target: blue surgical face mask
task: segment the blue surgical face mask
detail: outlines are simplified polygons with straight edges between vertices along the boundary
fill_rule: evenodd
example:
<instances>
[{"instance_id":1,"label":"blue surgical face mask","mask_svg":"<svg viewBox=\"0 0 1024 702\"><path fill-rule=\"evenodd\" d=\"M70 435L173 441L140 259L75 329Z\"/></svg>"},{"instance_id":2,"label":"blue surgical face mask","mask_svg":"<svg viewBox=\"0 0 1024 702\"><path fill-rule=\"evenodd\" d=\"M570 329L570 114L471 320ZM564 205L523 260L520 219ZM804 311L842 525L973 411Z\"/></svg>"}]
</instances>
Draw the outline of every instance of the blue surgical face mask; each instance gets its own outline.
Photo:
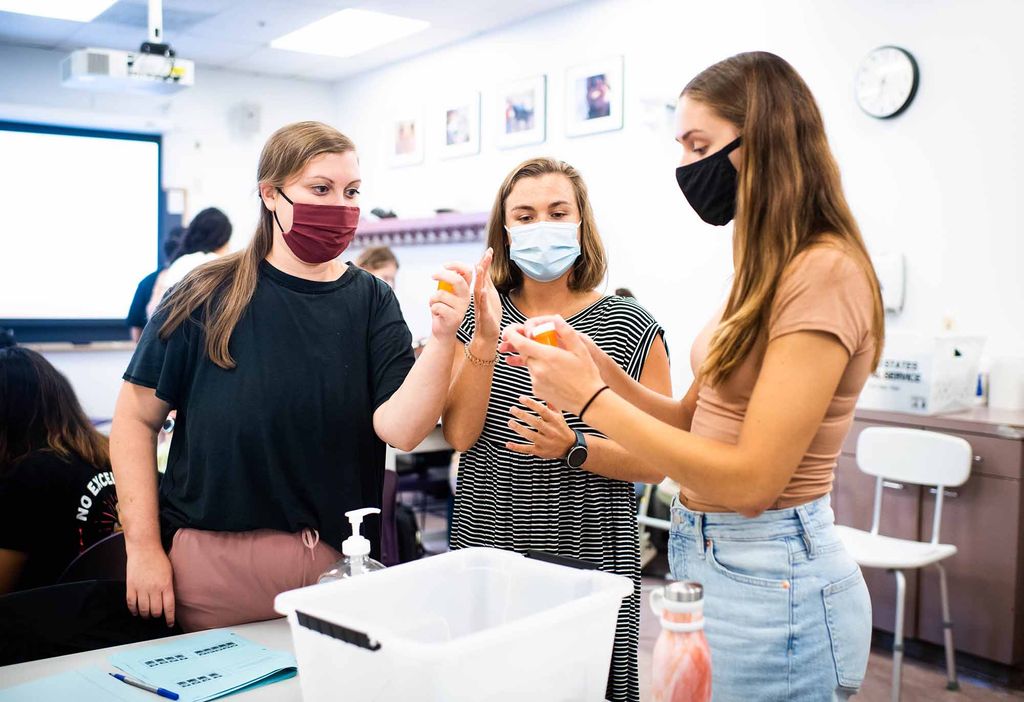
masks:
<instances>
[{"instance_id":1,"label":"blue surgical face mask","mask_svg":"<svg viewBox=\"0 0 1024 702\"><path fill-rule=\"evenodd\" d=\"M577 234L579 222L559 222L543 221L531 224L505 228L511 238L510 257L527 277L539 282L550 282L558 279L570 269L581 254Z\"/></svg>"}]
</instances>

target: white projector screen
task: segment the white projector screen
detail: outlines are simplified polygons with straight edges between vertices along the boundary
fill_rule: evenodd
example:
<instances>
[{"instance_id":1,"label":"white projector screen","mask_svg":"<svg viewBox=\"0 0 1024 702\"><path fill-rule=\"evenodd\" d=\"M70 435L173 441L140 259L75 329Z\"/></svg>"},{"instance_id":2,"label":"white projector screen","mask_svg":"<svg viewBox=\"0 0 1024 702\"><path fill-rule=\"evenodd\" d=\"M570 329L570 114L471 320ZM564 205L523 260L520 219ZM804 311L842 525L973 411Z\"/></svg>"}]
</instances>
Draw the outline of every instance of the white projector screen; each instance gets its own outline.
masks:
<instances>
[{"instance_id":1,"label":"white projector screen","mask_svg":"<svg viewBox=\"0 0 1024 702\"><path fill-rule=\"evenodd\" d=\"M156 269L158 248L160 141L158 136L7 124L0 125L0 320L75 320L79 322L124 319L139 279Z\"/></svg>"}]
</instances>

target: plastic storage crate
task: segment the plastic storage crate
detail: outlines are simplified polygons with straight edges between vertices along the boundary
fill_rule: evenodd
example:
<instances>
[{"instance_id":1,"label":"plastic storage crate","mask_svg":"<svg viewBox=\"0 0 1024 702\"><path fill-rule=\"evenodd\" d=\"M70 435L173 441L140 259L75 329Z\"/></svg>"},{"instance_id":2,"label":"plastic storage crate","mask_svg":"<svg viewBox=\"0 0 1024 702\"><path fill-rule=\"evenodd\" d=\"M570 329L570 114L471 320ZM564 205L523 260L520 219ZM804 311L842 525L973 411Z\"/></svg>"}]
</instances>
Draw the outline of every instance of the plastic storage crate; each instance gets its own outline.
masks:
<instances>
[{"instance_id":1,"label":"plastic storage crate","mask_svg":"<svg viewBox=\"0 0 1024 702\"><path fill-rule=\"evenodd\" d=\"M570 700L574 702L604 699L618 612L623 599L634 591L630 579L598 571L573 568L497 549L477 548L454 551L352 579L280 593L274 607L289 618L304 702L397 700L456 701Z\"/></svg>"}]
</instances>

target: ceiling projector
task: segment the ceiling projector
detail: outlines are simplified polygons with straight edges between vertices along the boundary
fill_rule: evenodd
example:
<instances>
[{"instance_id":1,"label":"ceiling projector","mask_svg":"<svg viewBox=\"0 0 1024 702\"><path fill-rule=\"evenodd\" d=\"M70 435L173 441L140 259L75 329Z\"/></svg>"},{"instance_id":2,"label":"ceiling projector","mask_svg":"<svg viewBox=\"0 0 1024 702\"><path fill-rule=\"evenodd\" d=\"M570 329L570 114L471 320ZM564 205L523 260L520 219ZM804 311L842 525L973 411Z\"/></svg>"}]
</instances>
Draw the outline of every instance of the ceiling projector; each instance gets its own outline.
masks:
<instances>
[{"instance_id":1,"label":"ceiling projector","mask_svg":"<svg viewBox=\"0 0 1024 702\"><path fill-rule=\"evenodd\" d=\"M195 67L192 61L166 55L97 48L87 48L73 52L62 61L62 84L66 87L112 92L137 92L154 94L171 94L193 85L195 81Z\"/></svg>"},{"instance_id":2,"label":"ceiling projector","mask_svg":"<svg viewBox=\"0 0 1024 702\"><path fill-rule=\"evenodd\" d=\"M195 84L195 62L177 57L174 50L163 39L162 14L162 0L149 0L149 39L141 44L137 51L99 48L88 48L77 50L65 57L61 63L62 83L65 87L111 92L129 92L167 95L174 93Z\"/></svg>"}]
</instances>

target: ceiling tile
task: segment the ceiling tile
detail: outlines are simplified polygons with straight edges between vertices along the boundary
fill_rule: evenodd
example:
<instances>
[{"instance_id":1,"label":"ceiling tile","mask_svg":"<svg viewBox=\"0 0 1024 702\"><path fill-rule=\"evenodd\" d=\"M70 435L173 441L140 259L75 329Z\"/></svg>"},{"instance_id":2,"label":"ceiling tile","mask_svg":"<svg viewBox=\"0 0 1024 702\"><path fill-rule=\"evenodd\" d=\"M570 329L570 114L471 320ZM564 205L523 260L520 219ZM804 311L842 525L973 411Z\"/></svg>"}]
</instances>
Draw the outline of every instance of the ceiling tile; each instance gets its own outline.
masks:
<instances>
[{"instance_id":1,"label":"ceiling tile","mask_svg":"<svg viewBox=\"0 0 1024 702\"><path fill-rule=\"evenodd\" d=\"M182 36L168 36L168 40L178 56L202 64L217 66L224 66L249 56L263 48L261 44L250 42L239 43L224 41L212 42L208 39L186 34Z\"/></svg>"},{"instance_id":2,"label":"ceiling tile","mask_svg":"<svg viewBox=\"0 0 1024 702\"><path fill-rule=\"evenodd\" d=\"M163 0L163 6L165 13L168 9L179 11L215 14L238 4L245 0ZM148 7L148 0L121 0L119 4Z\"/></svg>"},{"instance_id":3,"label":"ceiling tile","mask_svg":"<svg viewBox=\"0 0 1024 702\"><path fill-rule=\"evenodd\" d=\"M137 50L142 43L148 39L148 31L144 28L126 27L122 25L97 22L97 20L84 25L66 40L64 48L73 49L88 47L105 48L128 50Z\"/></svg>"},{"instance_id":4,"label":"ceiling tile","mask_svg":"<svg viewBox=\"0 0 1024 702\"><path fill-rule=\"evenodd\" d=\"M84 26L83 23L4 12L0 12L0 41L11 43L52 48L59 46L67 38Z\"/></svg>"},{"instance_id":5,"label":"ceiling tile","mask_svg":"<svg viewBox=\"0 0 1024 702\"><path fill-rule=\"evenodd\" d=\"M92 23L113 24L137 29L148 34L148 7L144 4L138 4L127 2L120 2L115 4L95 19ZM206 9L200 11L177 9L164 2L162 13L162 22L164 33L170 36L177 34L183 34L196 25L216 15L217 11Z\"/></svg>"},{"instance_id":6,"label":"ceiling tile","mask_svg":"<svg viewBox=\"0 0 1024 702\"><path fill-rule=\"evenodd\" d=\"M240 43L253 42L266 46L272 40L331 14L331 9L321 5L313 5L301 2L282 3L265 0L260 0L247 3L239 3L192 28L189 33L194 36L215 40L226 40Z\"/></svg>"},{"instance_id":7,"label":"ceiling tile","mask_svg":"<svg viewBox=\"0 0 1024 702\"><path fill-rule=\"evenodd\" d=\"M227 64L227 68L279 76L294 76L306 79L309 70L325 65L330 58L313 55L268 48L263 48L240 60Z\"/></svg>"}]
</instances>

